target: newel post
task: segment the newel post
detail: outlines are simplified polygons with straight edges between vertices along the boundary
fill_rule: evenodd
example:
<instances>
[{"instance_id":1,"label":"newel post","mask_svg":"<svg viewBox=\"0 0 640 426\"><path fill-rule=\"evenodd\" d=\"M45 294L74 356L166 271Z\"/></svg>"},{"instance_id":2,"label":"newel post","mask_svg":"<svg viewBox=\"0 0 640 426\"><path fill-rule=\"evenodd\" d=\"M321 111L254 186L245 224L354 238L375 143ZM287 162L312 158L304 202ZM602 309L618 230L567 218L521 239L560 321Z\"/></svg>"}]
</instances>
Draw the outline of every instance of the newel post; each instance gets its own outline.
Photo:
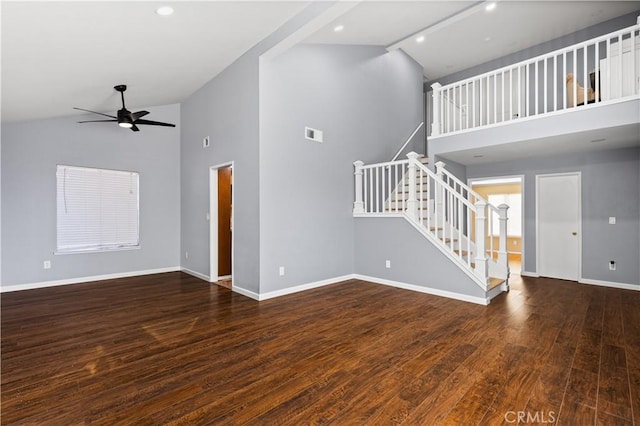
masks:
<instances>
[{"instance_id":1,"label":"newel post","mask_svg":"<svg viewBox=\"0 0 640 426\"><path fill-rule=\"evenodd\" d=\"M430 86L433 90L433 106L432 104L433 112L433 118L431 130L431 136L438 136L440 133L441 124L440 121L440 108L441 88L441 84L436 82Z\"/></svg>"},{"instance_id":2,"label":"newel post","mask_svg":"<svg viewBox=\"0 0 640 426\"><path fill-rule=\"evenodd\" d=\"M487 283L489 278L488 271L488 260L486 252L486 223L487 225L486 214L487 206L486 202L481 200L475 204L476 212L476 222L475 226L476 238L475 270L477 275L484 279Z\"/></svg>"},{"instance_id":3,"label":"newel post","mask_svg":"<svg viewBox=\"0 0 640 426\"><path fill-rule=\"evenodd\" d=\"M499 214L499 240L498 259L498 263L502 265L508 265L507 232L507 223L508 219L507 214L509 207L507 204L502 204L498 206Z\"/></svg>"},{"instance_id":4,"label":"newel post","mask_svg":"<svg viewBox=\"0 0 640 426\"><path fill-rule=\"evenodd\" d=\"M409 159L408 170L407 172L409 180L409 192L407 202L407 209L406 213L413 219L418 220L419 217L418 212L418 203L416 195L416 179L417 169L416 165L420 156L420 155L412 151L406 155Z\"/></svg>"},{"instance_id":5,"label":"newel post","mask_svg":"<svg viewBox=\"0 0 640 426\"><path fill-rule=\"evenodd\" d=\"M441 183L435 185L435 207L434 211L436 219L436 227L444 226L445 221L445 217L443 209L444 197L444 186L445 182L444 175L444 168L446 164L440 161L435 164L437 180Z\"/></svg>"},{"instance_id":6,"label":"newel post","mask_svg":"<svg viewBox=\"0 0 640 426\"><path fill-rule=\"evenodd\" d=\"M353 210L353 214L359 214L364 213L363 192L363 170L362 168L364 164L363 162L358 160L354 162L355 172L354 171L355 179L355 198Z\"/></svg>"}]
</instances>

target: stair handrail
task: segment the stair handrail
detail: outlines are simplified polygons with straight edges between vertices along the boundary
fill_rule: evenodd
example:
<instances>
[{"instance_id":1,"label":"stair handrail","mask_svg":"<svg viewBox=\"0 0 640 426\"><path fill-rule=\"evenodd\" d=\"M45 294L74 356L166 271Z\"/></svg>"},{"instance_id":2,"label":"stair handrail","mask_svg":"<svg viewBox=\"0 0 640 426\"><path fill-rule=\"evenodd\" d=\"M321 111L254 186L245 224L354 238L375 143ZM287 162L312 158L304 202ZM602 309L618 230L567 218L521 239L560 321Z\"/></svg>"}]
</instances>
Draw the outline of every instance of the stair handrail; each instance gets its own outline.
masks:
<instances>
[{"instance_id":1,"label":"stair handrail","mask_svg":"<svg viewBox=\"0 0 640 426\"><path fill-rule=\"evenodd\" d=\"M502 264L506 267L508 266L507 253L507 211L509 206L503 203L499 206L495 206L450 172L444 168L445 163L441 161L435 164L438 172L447 177L448 181L452 181L460 186L460 188L467 192L468 196L472 196L474 200L469 200L470 204L481 206L488 209L487 214L483 218L486 222L486 226L484 230L489 237L489 246L485 248L490 254L492 259L495 253L498 258L498 263ZM494 217L497 217L499 222L498 239L498 247L495 246L492 232ZM479 234L476 237L476 244L479 240ZM476 213L481 209L476 208ZM458 192L454 188L454 193Z\"/></svg>"},{"instance_id":2,"label":"stair handrail","mask_svg":"<svg viewBox=\"0 0 640 426\"><path fill-rule=\"evenodd\" d=\"M424 121L420 123L409 137L402 146L397 152L391 160L392 162L397 160L397 159L401 153L406 147L408 144L413 138L424 124Z\"/></svg>"},{"instance_id":3,"label":"stair handrail","mask_svg":"<svg viewBox=\"0 0 640 426\"><path fill-rule=\"evenodd\" d=\"M470 203L475 205L477 200L482 200L489 205L490 205L486 199L476 192L469 186L463 182L445 168L446 163L440 161L435 164L439 171L448 178L448 180L452 181L459 185L460 187L465 189L469 195L472 195L476 200L469 200Z\"/></svg>"}]
</instances>

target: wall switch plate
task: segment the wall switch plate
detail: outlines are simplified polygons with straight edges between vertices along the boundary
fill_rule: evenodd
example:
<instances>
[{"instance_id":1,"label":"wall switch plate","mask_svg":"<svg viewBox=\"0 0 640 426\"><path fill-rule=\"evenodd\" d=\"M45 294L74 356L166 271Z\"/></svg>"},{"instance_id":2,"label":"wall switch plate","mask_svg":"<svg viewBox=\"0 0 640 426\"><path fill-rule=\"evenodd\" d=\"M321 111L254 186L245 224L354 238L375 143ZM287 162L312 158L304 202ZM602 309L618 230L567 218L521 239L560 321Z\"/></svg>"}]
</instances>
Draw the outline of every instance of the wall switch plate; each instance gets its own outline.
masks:
<instances>
[{"instance_id":1,"label":"wall switch plate","mask_svg":"<svg viewBox=\"0 0 640 426\"><path fill-rule=\"evenodd\" d=\"M279 269L279 276L284 276L285 274L285 268L284 266L280 266Z\"/></svg>"},{"instance_id":2,"label":"wall switch plate","mask_svg":"<svg viewBox=\"0 0 640 426\"><path fill-rule=\"evenodd\" d=\"M385 267L387 268L391 268L391 264L390 260L386 260L385 263Z\"/></svg>"},{"instance_id":3,"label":"wall switch plate","mask_svg":"<svg viewBox=\"0 0 640 426\"><path fill-rule=\"evenodd\" d=\"M609 263L609 270L614 271L616 270L616 262L612 260Z\"/></svg>"},{"instance_id":4,"label":"wall switch plate","mask_svg":"<svg viewBox=\"0 0 640 426\"><path fill-rule=\"evenodd\" d=\"M51 267L51 261L49 260L45 260L43 263L43 268L46 269L50 269Z\"/></svg>"},{"instance_id":5,"label":"wall switch plate","mask_svg":"<svg viewBox=\"0 0 640 426\"><path fill-rule=\"evenodd\" d=\"M609 219L608 223L611 225L615 225L616 223L616 217L609 217Z\"/></svg>"},{"instance_id":6,"label":"wall switch plate","mask_svg":"<svg viewBox=\"0 0 640 426\"><path fill-rule=\"evenodd\" d=\"M210 138L211 137L207 136L203 138L203 148L207 148L210 147Z\"/></svg>"}]
</instances>

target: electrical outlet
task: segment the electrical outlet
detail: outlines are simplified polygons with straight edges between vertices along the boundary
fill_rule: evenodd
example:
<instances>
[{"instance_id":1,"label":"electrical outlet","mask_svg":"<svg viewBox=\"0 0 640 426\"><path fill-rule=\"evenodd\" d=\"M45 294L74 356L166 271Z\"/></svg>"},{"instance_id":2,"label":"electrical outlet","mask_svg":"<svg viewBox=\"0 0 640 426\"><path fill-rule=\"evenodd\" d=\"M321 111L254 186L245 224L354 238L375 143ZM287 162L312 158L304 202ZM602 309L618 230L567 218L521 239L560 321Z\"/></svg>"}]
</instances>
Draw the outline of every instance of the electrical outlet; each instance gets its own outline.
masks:
<instances>
[{"instance_id":1,"label":"electrical outlet","mask_svg":"<svg viewBox=\"0 0 640 426\"><path fill-rule=\"evenodd\" d=\"M609 217L609 219L608 223L611 225L615 225L616 223L616 217Z\"/></svg>"},{"instance_id":2,"label":"electrical outlet","mask_svg":"<svg viewBox=\"0 0 640 426\"><path fill-rule=\"evenodd\" d=\"M49 260L45 260L43 263L43 268L46 269L50 269L51 267L51 261Z\"/></svg>"},{"instance_id":3,"label":"electrical outlet","mask_svg":"<svg viewBox=\"0 0 640 426\"><path fill-rule=\"evenodd\" d=\"M616 270L616 262L613 260L612 259L609 263L609 270L614 271Z\"/></svg>"},{"instance_id":4,"label":"electrical outlet","mask_svg":"<svg viewBox=\"0 0 640 426\"><path fill-rule=\"evenodd\" d=\"M284 266L280 266L279 269L279 276L284 276L285 274L285 268Z\"/></svg>"},{"instance_id":5,"label":"electrical outlet","mask_svg":"<svg viewBox=\"0 0 640 426\"><path fill-rule=\"evenodd\" d=\"M188 251L185 251L185 259L188 259L189 258L189 254Z\"/></svg>"},{"instance_id":6,"label":"electrical outlet","mask_svg":"<svg viewBox=\"0 0 640 426\"><path fill-rule=\"evenodd\" d=\"M386 260L385 265L386 268L391 268L391 264L390 260Z\"/></svg>"}]
</instances>

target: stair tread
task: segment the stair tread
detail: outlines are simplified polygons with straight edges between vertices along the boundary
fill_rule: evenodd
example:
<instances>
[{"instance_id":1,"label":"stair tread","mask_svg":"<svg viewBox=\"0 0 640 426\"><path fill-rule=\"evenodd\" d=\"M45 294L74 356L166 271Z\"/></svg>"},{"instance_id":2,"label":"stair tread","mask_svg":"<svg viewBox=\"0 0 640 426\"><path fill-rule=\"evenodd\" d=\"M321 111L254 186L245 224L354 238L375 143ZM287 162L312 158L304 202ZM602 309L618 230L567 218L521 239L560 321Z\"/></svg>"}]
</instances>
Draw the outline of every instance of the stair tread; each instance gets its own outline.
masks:
<instances>
[{"instance_id":1,"label":"stair tread","mask_svg":"<svg viewBox=\"0 0 640 426\"><path fill-rule=\"evenodd\" d=\"M505 279L500 278L490 277L488 286L488 290L490 290L505 282Z\"/></svg>"}]
</instances>

